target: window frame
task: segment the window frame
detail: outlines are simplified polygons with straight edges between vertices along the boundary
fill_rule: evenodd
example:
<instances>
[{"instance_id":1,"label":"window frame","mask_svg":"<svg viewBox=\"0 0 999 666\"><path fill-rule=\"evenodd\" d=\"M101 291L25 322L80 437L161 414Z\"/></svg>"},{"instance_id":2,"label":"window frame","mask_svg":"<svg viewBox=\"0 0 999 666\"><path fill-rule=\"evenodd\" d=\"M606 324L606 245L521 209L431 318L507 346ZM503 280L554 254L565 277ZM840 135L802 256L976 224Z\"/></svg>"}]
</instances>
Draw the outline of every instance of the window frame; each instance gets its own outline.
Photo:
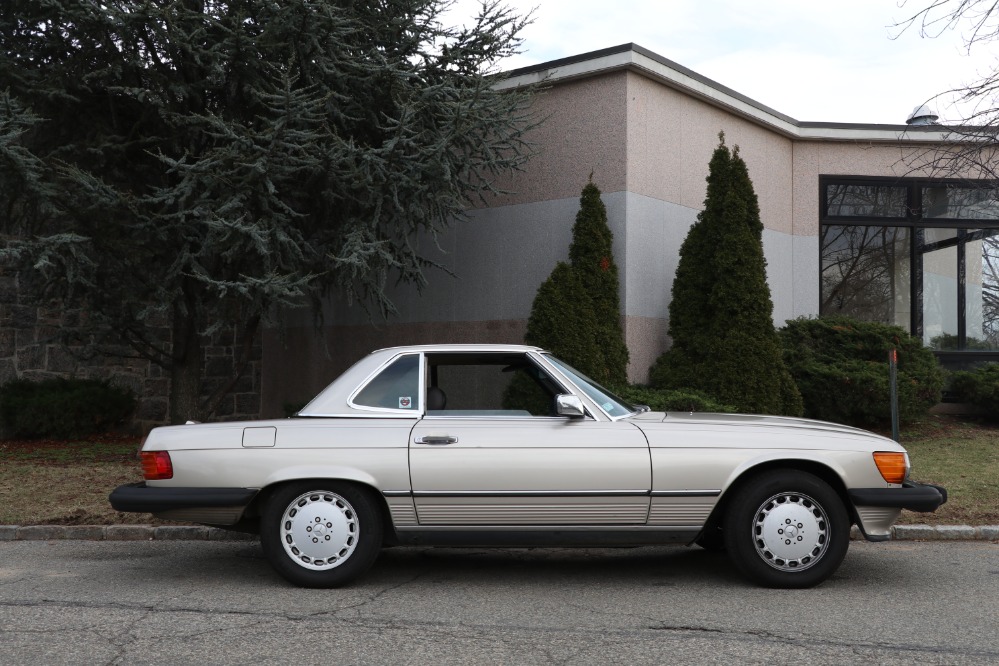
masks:
<instances>
[{"instance_id":1,"label":"window frame","mask_svg":"<svg viewBox=\"0 0 999 666\"><path fill-rule=\"evenodd\" d=\"M395 417L400 416L405 416L418 419L425 411L425 378L426 366L423 352L402 351L388 359L380 365L354 389L348 397L347 404L349 408L367 412L373 412ZM418 369L417 404L415 409L407 409L384 407L378 407L359 404L355 402L356 397L385 370L403 356L418 356Z\"/></svg>"},{"instance_id":2,"label":"window frame","mask_svg":"<svg viewBox=\"0 0 999 666\"><path fill-rule=\"evenodd\" d=\"M551 368L539 362L535 355L530 352L467 351L449 351L427 352L423 355L421 395L425 395L432 375L431 364L431 356L459 356L480 357L521 356L549 376L562 390L562 394L578 395L577 392L568 388L564 379L552 372ZM474 419L478 420L485 419L507 420L516 419L536 419L561 420L569 418L565 416L520 415L512 414L508 415L494 414L432 414L426 407L425 403L421 403L422 408L422 415L424 419ZM470 363L467 365L502 365L504 364Z\"/></svg>"},{"instance_id":3,"label":"window frame","mask_svg":"<svg viewBox=\"0 0 999 666\"><path fill-rule=\"evenodd\" d=\"M967 285L966 244L975 240L981 230L999 229L999 219L971 218L923 217L923 188L952 185L988 188L999 188L999 181L950 178L892 177L880 176L851 176L820 174L818 193L819 200L818 265L820 292L823 268L822 244L821 240L825 227L836 226L906 227L912 229L909 240L910 281L909 288L911 302L909 331L922 340L924 330L923 293L923 266L922 255L929 251L950 246L957 247L957 313L959 350L934 350L936 357L949 365L999 360L999 350L992 351L968 349L963 346L967 341ZM905 217L829 215L827 191L830 185L861 185L907 187ZM929 228L950 229L957 231L955 238L927 245L922 242L924 230Z\"/></svg>"}]
</instances>

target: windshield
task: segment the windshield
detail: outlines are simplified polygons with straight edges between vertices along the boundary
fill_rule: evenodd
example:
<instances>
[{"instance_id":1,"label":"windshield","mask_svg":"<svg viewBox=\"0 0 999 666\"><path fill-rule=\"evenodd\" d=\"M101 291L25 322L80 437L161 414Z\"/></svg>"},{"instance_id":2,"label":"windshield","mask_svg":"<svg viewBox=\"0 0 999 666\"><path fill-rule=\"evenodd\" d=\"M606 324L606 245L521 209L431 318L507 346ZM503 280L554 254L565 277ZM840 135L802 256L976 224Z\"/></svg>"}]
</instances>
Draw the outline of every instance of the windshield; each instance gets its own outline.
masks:
<instances>
[{"instance_id":1,"label":"windshield","mask_svg":"<svg viewBox=\"0 0 999 666\"><path fill-rule=\"evenodd\" d=\"M550 354L545 354L546 359L569 378L575 385L602 408L609 416L614 417L624 416L635 413L637 410L620 398L585 375Z\"/></svg>"}]
</instances>

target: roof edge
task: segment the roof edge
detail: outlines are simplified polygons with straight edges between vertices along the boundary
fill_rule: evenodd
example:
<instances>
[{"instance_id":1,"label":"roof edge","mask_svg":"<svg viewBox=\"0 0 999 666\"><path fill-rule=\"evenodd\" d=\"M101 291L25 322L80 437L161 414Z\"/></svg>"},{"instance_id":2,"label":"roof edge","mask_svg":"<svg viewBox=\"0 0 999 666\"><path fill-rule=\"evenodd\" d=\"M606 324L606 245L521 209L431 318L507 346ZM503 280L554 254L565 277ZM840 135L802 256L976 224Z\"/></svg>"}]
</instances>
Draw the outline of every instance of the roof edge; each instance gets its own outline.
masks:
<instances>
[{"instance_id":1,"label":"roof edge","mask_svg":"<svg viewBox=\"0 0 999 666\"><path fill-rule=\"evenodd\" d=\"M915 127L903 124L855 123L799 121L635 43L627 43L503 72L499 87L506 88L543 82L554 83L596 76L614 71L632 71L650 78L793 139L829 141L857 141L923 143L947 142L959 128L937 125Z\"/></svg>"}]
</instances>

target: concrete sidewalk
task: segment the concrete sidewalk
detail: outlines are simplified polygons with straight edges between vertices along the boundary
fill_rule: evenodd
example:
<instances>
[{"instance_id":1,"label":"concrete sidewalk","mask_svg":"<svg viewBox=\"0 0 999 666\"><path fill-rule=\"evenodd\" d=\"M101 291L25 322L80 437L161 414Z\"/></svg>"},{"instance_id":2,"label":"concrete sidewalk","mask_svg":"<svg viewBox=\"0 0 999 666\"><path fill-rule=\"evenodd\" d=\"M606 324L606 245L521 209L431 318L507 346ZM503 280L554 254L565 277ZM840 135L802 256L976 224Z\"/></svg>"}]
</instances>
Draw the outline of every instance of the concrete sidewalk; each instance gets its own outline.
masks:
<instances>
[{"instance_id":1,"label":"concrete sidewalk","mask_svg":"<svg viewBox=\"0 0 999 666\"><path fill-rule=\"evenodd\" d=\"M255 535L202 526L168 526L122 525L71 526L49 525L26 526L0 525L0 541L31 540L84 540L107 541L140 541L151 540L174 541L250 541L258 539ZM895 525L892 534L892 540L960 540L999 541L999 525L980 526L958 525ZM853 539L861 538L855 526L850 534Z\"/></svg>"}]
</instances>

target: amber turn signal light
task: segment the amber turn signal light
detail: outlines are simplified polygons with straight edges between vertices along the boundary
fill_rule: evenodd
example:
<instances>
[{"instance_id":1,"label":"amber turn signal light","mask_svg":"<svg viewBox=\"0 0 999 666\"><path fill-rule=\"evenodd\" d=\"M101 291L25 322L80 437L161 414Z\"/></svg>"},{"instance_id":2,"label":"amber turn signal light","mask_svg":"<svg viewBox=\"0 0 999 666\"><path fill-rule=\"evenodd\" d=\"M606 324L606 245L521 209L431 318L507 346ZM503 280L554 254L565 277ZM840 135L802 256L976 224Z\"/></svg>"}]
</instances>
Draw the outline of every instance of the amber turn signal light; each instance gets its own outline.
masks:
<instances>
[{"instance_id":1,"label":"amber turn signal light","mask_svg":"<svg viewBox=\"0 0 999 666\"><path fill-rule=\"evenodd\" d=\"M143 451L140 454L145 480L162 480L171 479L173 475L172 462L168 451L155 451L147 452Z\"/></svg>"},{"instance_id":2,"label":"amber turn signal light","mask_svg":"<svg viewBox=\"0 0 999 666\"><path fill-rule=\"evenodd\" d=\"M897 452L874 452L873 455L875 463L879 471L886 482L893 484L902 484L907 475L908 469L908 461L905 453Z\"/></svg>"}]
</instances>

